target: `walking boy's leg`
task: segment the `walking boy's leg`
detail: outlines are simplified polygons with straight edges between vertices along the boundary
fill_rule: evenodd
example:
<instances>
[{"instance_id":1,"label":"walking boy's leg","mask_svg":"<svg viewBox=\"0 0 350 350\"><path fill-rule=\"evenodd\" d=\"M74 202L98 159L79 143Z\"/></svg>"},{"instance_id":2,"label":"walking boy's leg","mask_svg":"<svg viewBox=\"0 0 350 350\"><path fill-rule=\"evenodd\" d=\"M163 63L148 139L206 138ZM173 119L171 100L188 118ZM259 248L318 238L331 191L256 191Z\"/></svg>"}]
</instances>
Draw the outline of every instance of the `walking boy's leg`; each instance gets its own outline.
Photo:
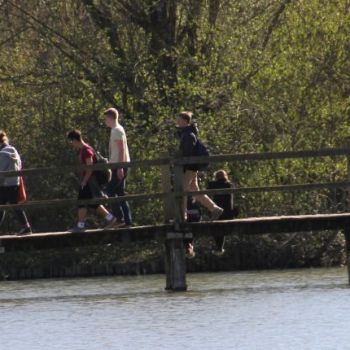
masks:
<instances>
[{"instance_id":1,"label":"walking boy's leg","mask_svg":"<svg viewBox=\"0 0 350 350\"><path fill-rule=\"evenodd\" d=\"M119 203L124 217L124 221L126 225L130 225L132 224L132 220L131 211L129 205L127 201L123 201ZM124 169L124 179L121 181L117 187L117 194L120 198L121 197L125 196L126 176L127 178L128 168Z\"/></svg>"},{"instance_id":2,"label":"walking boy's leg","mask_svg":"<svg viewBox=\"0 0 350 350\"><path fill-rule=\"evenodd\" d=\"M6 192L6 188L4 187L0 187L0 205L5 205L7 203ZM1 226L5 218L6 213L3 209L3 211L0 211L0 226Z\"/></svg>"},{"instance_id":3,"label":"walking boy's leg","mask_svg":"<svg viewBox=\"0 0 350 350\"><path fill-rule=\"evenodd\" d=\"M219 218L222 214L223 213L223 209L219 207L206 195L196 195L198 196L194 196L194 199L209 210L211 213L211 220L215 220ZM194 172L195 176L194 175L190 184L190 191L199 191L198 181L197 172Z\"/></svg>"},{"instance_id":4,"label":"walking boy's leg","mask_svg":"<svg viewBox=\"0 0 350 350\"><path fill-rule=\"evenodd\" d=\"M190 171L191 170L186 170L183 176L183 189L185 192L190 191L191 191L191 185L195 176L196 176L196 172ZM184 196L183 200L182 211L182 215L185 222L187 219L187 204L188 200L187 196Z\"/></svg>"},{"instance_id":5,"label":"walking boy's leg","mask_svg":"<svg viewBox=\"0 0 350 350\"><path fill-rule=\"evenodd\" d=\"M97 210L97 213L106 220L106 224L104 228L111 228L116 223L116 219L114 215L109 212L103 205L99 205L96 210Z\"/></svg>"},{"instance_id":6,"label":"walking boy's leg","mask_svg":"<svg viewBox=\"0 0 350 350\"><path fill-rule=\"evenodd\" d=\"M108 184L106 189L108 197L117 197L117 191L119 183L119 182L117 178L117 172L114 170L112 173L112 177L110 182ZM123 214L120 202L114 202L109 205L110 209L113 214L117 219L120 222L122 222L124 218L123 219Z\"/></svg>"},{"instance_id":7,"label":"walking boy's leg","mask_svg":"<svg viewBox=\"0 0 350 350\"><path fill-rule=\"evenodd\" d=\"M23 209L16 209L15 212L16 216L22 227L21 231L19 232L22 234L27 233L31 233L31 230L30 225L25 212ZM17 186L10 186L12 187L7 187L7 202L10 204L17 204L18 202L18 195L19 187Z\"/></svg>"}]
</instances>

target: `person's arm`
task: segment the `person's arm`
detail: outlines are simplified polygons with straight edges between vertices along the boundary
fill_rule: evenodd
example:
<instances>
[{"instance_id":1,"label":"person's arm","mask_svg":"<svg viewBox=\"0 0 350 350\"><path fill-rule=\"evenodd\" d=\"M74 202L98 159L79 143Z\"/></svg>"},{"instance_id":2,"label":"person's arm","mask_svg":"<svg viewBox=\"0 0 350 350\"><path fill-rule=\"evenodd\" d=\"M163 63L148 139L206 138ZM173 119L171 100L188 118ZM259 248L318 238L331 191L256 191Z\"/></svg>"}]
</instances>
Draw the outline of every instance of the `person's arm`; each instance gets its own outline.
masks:
<instances>
[{"instance_id":1,"label":"person's arm","mask_svg":"<svg viewBox=\"0 0 350 350\"><path fill-rule=\"evenodd\" d=\"M81 187L84 188L87 184L93 172L92 170L88 170L86 171L81 183ZM93 163L93 157L87 157L85 161L85 164L88 165L92 165Z\"/></svg>"},{"instance_id":2,"label":"person's arm","mask_svg":"<svg viewBox=\"0 0 350 350\"><path fill-rule=\"evenodd\" d=\"M0 171L8 171L9 167L9 163L10 163L9 157L5 154L4 153L0 153ZM0 185L4 185L3 184L5 181L5 176L0 176Z\"/></svg>"},{"instance_id":3,"label":"person's arm","mask_svg":"<svg viewBox=\"0 0 350 350\"><path fill-rule=\"evenodd\" d=\"M233 191L230 195L230 200L231 208L233 211L234 207L234 194ZM231 185L233 184L229 182L229 188L233 188L235 186Z\"/></svg>"},{"instance_id":4,"label":"person's arm","mask_svg":"<svg viewBox=\"0 0 350 350\"><path fill-rule=\"evenodd\" d=\"M115 145L118 149L119 153L118 151L119 157L118 162L125 162L126 160L126 153L125 144L123 139L116 139L115 141L114 139ZM118 168L117 171L117 176L119 180L123 179L124 177L124 169L122 168Z\"/></svg>"},{"instance_id":5,"label":"person's arm","mask_svg":"<svg viewBox=\"0 0 350 350\"><path fill-rule=\"evenodd\" d=\"M196 136L192 133L190 134L186 134L182 139L181 146L182 156L185 157L189 157L193 155L193 149L197 141Z\"/></svg>"}]
</instances>

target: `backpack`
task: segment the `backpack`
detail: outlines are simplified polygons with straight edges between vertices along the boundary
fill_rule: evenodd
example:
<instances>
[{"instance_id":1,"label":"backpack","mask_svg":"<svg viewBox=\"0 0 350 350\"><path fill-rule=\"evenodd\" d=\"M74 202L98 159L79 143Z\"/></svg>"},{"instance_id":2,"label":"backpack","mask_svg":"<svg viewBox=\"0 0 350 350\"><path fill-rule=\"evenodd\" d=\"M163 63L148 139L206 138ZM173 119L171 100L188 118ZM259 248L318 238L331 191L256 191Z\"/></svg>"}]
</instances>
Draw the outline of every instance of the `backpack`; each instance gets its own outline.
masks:
<instances>
[{"instance_id":1,"label":"backpack","mask_svg":"<svg viewBox=\"0 0 350 350\"><path fill-rule=\"evenodd\" d=\"M97 170L95 171L95 175L97 180L100 185L104 185L111 181L111 173L112 175L111 169L105 169L103 170ZM107 164L109 163L107 158L103 157L103 156L99 151L95 151L96 163L99 164Z\"/></svg>"},{"instance_id":2,"label":"backpack","mask_svg":"<svg viewBox=\"0 0 350 350\"><path fill-rule=\"evenodd\" d=\"M4 147L3 147L0 152L1 156L6 158L10 161L7 169L2 169L2 171L17 171L21 170L21 162L20 157L18 153L15 148L9 145L8 145ZM8 186L17 185L19 181L19 176L9 177L1 176L0 179L1 186Z\"/></svg>"},{"instance_id":3,"label":"backpack","mask_svg":"<svg viewBox=\"0 0 350 350\"><path fill-rule=\"evenodd\" d=\"M210 154L210 153L207 147L202 141L197 138L197 140L193 150L193 156L209 156ZM209 166L209 163L201 163L199 164L194 164L197 170L202 171L206 170Z\"/></svg>"}]
</instances>

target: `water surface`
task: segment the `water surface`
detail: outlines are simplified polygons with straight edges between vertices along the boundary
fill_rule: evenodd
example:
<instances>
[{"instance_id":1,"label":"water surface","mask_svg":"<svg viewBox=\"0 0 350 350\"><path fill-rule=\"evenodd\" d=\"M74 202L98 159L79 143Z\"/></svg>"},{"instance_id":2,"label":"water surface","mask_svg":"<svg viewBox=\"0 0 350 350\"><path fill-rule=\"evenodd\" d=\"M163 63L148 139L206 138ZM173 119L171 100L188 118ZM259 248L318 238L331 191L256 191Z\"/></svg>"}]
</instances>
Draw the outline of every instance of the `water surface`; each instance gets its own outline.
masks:
<instances>
[{"instance_id":1,"label":"water surface","mask_svg":"<svg viewBox=\"0 0 350 350\"><path fill-rule=\"evenodd\" d=\"M54 350L151 349L311 349L350 349L350 290L347 284L347 271L343 268L329 269L315 269L232 273L188 274L190 290L185 293L164 292L165 277L161 275L140 277L124 277L6 282L0 282L0 349L27 350L50 349Z\"/></svg>"}]
</instances>

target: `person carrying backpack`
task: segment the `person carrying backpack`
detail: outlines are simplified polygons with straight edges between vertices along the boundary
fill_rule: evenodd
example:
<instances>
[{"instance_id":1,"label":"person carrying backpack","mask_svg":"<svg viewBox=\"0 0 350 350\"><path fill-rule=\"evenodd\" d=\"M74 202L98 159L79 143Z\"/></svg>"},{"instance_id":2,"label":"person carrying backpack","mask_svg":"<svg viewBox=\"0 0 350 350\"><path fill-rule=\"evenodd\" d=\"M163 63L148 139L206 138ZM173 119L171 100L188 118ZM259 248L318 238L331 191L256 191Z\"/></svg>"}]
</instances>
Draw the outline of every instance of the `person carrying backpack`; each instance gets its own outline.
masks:
<instances>
[{"instance_id":1,"label":"person carrying backpack","mask_svg":"<svg viewBox=\"0 0 350 350\"><path fill-rule=\"evenodd\" d=\"M217 220L232 220L237 214L237 207L234 206L234 197L233 193L228 193L226 194L215 194L213 197L214 202L222 208L224 209L223 213ZM219 170L214 173L215 179L209 182L208 189L228 189L233 188L233 184L229 180L228 173L224 170ZM225 252L224 248L225 238L224 234L216 233L217 234L214 236L216 248L211 252L215 255L220 256Z\"/></svg>"},{"instance_id":2,"label":"person carrying backpack","mask_svg":"<svg viewBox=\"0 0 350 350\"><path fill-rule=\"evenodd\" d=\"M180 152L182 157L204 156L209 154L206 148L198 138L198 129L196 125L191 123L192 117L192 112L183 111L179 114L176 121L176 125L179 130L180 138ZM184 191L199 191L198 180L198 171L203 170L209 165L207 164L189 164L184 166L183 187ZM198 196L193 196L194 200L209 210L211 214L210 220L215 221L223 214L223 209L217 205L206 195L196 195ZM186 222L187 220L187 198L185 197L183 205L183 217Z\"/></svg>"},{"instance_id":3,"label":"person carrying backpack","mask_svg":"<svg viewBox=\"0 0 350 350\"><path fill-rule=\"evenodd\" d=\"M0 171L17 171L21 170L22 165L20 157L15 147L11 146L9 143L8 137L4 131L0 131ZM18 204L20 200L20 193L21 177L17 176L11 177L0 176L0 205L11 204ZM15 212L18 219L22 227L18 234L21 235L32 234L31 226L28 221L25 211L22 209L16 209ZM5 216L5 211L0 211L0 225L3 221Z\"/></svg>"},{"instance_id":4,"label":"person carrying backpack","mask_svg":"<svg viewBox=\"0 0 350 350\"><path fill-rule=\"evenodd\" d=\"M104 197L101 189L95 171L87 170L80 173L79 183L80 183L78 195L78 200L85 200ZM83 165L90 165L98 163L96 153L93 148L86 143L83 139L80 130L73 130L68 133L67 138L73 148L79 150L79 162ZM78 233L86 230L87 207L96 209L98 214L104 218L106 223L104 228L112 228L116 222L116 218L102 205L95 204L93 205L79 205L78 210L78 222L76 226L69 230L71 233Z\"/></svg>"}]
</instances>

